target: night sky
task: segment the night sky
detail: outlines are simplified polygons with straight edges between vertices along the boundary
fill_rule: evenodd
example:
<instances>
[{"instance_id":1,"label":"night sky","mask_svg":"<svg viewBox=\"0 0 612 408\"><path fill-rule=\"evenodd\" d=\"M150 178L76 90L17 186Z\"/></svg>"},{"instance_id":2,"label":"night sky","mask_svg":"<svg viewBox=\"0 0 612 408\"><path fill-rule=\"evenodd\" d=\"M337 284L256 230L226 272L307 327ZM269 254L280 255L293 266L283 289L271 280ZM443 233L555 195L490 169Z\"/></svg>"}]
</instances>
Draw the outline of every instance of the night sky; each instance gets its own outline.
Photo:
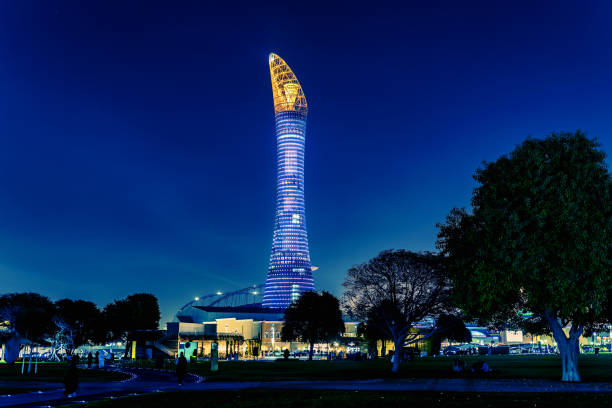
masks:
<instances>
[{"instance_id":1,"label":"night sky","mask_svg":"<svg viewBox=\"0 0 612 408\"><path fill-rule=\"evenodd\" d=\"M388 248L434 250L436 226L453 206L468 206L474 182L470 176L483 160L493 161L529 136L543 137L554 131L583 129L612 154L612 4L608 1L445 3L422 2L411 7L358 8L357 2L329 3L321 9L306 8L310 2L295 2L293 7L248 8L235 3L224 9L211 9L206 2L87 2L7 0L0 2L0 292L37 291L55 300L65 297L89 299L101 305L135 292L151 292L159 297L164 322L194 296L265 282L272 239L275 200L276 152L268 54L275 51L289 64L301 82L309 104L305 178L307 222L316 287L340 295L346 270Z\"/></svg>"}]
</instances>

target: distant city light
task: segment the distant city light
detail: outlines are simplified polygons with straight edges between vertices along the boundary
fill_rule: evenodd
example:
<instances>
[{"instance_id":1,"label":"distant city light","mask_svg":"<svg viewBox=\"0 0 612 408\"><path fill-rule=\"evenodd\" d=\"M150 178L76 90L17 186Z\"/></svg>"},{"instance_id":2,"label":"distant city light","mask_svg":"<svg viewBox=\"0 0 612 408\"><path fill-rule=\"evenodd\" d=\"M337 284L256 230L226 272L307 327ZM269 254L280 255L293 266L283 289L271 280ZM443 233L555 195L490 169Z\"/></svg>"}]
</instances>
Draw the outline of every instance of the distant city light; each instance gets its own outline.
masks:
<instances>
[{"instance_id":1,"label":"distant city light","mask_svg":"<svg viewBox=\"0 0 612 408\"><path fill-rule=\"evenodd\" d=\"M215 294L220 295L224 294L220 291L219 291Z\"/></svg>"}]
</instances>

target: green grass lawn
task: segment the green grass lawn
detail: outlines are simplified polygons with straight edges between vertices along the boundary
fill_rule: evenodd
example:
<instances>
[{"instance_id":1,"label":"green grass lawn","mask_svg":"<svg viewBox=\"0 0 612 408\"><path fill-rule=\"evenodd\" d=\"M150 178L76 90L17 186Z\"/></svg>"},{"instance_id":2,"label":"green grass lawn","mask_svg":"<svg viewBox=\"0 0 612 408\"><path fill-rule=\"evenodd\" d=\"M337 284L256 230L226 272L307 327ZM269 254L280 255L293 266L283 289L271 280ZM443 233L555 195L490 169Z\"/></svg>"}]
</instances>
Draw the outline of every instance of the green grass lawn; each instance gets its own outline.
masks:
<instances>
[{"instance_id":1,"label":"green grass lawn","mask_svg":"<svg viewBox=\"0 0 612 408\"><path fill-rule=\"evenodd\" d=\"M220 361L218 372L210 372L210 362L190 363L190 371L207 377L207 381L272 381L295 380L351 380L381 378L451 378L459 376L451 371L453 357L428 357L418 359L401 365L399 373L395 375L390 372L391 363L383 359L364 361L337 360L329 361L276 361L264 362L242 361ZM561 362L559 356L514 355L494 356L461 356L468 366L479 360L485 360L494 371L486 378L513 378L522 379L533 378L559 380L561 376ZM612 382L612 355L582 355L579 361L579 368L583 381Z\"/></svg>"},{"instance_id":2,"label":"green grass lawn","mask_svg":"<svg viewBox=\"0 0 612 408\"><path fill-rule=\"evenodd\" d=\"M234 392L212 391L193 391L175 392L123 398L70 406L99 407L120 407L141 408L174 407L189 408L204 407L227 408L266 407L270 408L309 407L401 407L464 407L468 408L493 407L536 407L540 408L577 407L594 408L612 406L612 394L560 394L464 393L416 392L347 391L293 390L244 390Z\"/></svg>"},{"instance_id":3,"label":"green grass lawn","mask_svg":"<svg viewBox=\"0 0 612 408\"><path fill-rule=\"evenodd\" d=\"M52 363L44 362L38 364L38 370L37 374L33 374L34 365L32 365L32 373L21 375L21 363L9 364L0 364L0 381L22 381L45 382L62 382L68 367L68 363ZM122 380L127 378L125 374L110 371L98 370L89 370L79 369L79 378L81 382L102 381L111 381ZM27 372L27 363L24 371Z\"/></svg>"}]
</instances>

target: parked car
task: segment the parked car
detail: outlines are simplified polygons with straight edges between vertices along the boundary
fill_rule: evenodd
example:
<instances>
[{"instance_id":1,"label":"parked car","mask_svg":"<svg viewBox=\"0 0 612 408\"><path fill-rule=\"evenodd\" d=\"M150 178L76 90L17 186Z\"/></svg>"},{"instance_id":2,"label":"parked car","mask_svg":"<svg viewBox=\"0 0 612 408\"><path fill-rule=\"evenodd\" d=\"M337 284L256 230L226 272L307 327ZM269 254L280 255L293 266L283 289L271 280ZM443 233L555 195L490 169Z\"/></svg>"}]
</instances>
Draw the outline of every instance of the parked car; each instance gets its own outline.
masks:
<instances>
[{"instance_id":1,"label":"parked car","mask_svg":"<svg viewBox=\"0 0 612 408\"><path fill-rule=\"evenodd\" d=\"M509 346L505 345L502 345L498 346L492 347L491 352L491 354L496 355L510 354L510 350Z\"/></svg>"},{"instance_id":2,"label":"parked car","mask_svg":"<svg viewBox=\"0 0 612 408\"><path fill-rule=\"evenodd\" d=\"M582 348L582 353L594 353L594 346L590 345L583 345Z\"/></svg>"},{"instance_id":3,"label":"parked car","mask_svg":"<svg viewBox=\"0 0 612 408\"><path fill-rule=\"evenodd\" d=\"M460 348L456 346L447 346L443 350L442 349L443 355L447 356L451 355L455 355L459 354Z\"/></svg>"}]
</instances>

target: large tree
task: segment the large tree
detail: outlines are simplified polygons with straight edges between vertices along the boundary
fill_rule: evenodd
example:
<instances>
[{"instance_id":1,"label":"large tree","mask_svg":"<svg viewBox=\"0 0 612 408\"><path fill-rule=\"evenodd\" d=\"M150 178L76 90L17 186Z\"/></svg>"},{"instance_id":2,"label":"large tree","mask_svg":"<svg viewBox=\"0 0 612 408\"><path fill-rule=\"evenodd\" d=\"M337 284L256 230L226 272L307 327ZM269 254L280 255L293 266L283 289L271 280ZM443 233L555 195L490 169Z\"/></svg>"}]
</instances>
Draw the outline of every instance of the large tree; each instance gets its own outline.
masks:
<instances>
[{"instance_id":1,"label":"large tree","mask_svg":"<svg viewBox=\"0 0 612 408\"><path fill-rule=\"evenodd\" d=\"M472 335L469 329L467 329L463 320L459 316L451 314L441 314L436 320L436 330L432 337L432 354L436 355L440 352L441 342L444 339L454 342L465 343L470 343L472 340Z\"/></svg>"},{"instance_id":2,"label":"large tree","mask_svg":"<svg viewBox=\"0 0 612 408\"><path fill-rule=\"evenodd\" d=\"M375 358L378 357L378 348L377 350L378 341L381 341L381 352L382 356L386 356L386 343L389 339L385 331L381 330L379 325L376 320L378 317L374 310L372 310L367 314L367 318L359 323L357 329L357 335L365 338L368 344L369 355Z\"/></svg>"},{"instance_id":3,"label":"large tree","mask_svg":"<svg viewBox=\"0 0 612 408\"><path fill-rule=\"evenodd\" d=\"M19 354L21 346L25 344L39 344L44 343L44 339L55 330L55 326L53 322L53 317L55 309L53 304L48 298L35 293L13 293L0 296L0 322L3 322L3 329L0 333L0 341L6 344L5 351L6 353L5 360L10 363L15 361Z\"/></svg>"},{"instance_id":4,"label":"large tree","mask_svg":"<svg viewBox=\"0 0 612 408\"><path fill-rule=\"evenodd\" d=\"M100 311L94 303L82 300L77 300L63 299L55 302L56 310L54 321L58 328L55 338L62 337L66 339L65 346L67 354L72 354L73 350L80 346L97 340L101 340L99 334L102 323L102 316Z\"/></svg>"},{"instance_id":5,"label":"large tree","mask_svg":"<svg viewBox=\"0 0 612 408\"><path fill-rule=\"evenodd\" d=\"M154 295L145 293L139 293L131 295L124 299L114 301L106 306L103 311L103 316L108 335L108 340L120 340L127 343L132 334L138 330L154 330L158 329L159 321L161 317L157 298ZM129 345L126 343L126 356L129 351Z\"/></svg>"},{"instance_id":6,"label":"large tree","mask_svg":"<svg viewBox=\"0 0 612 408\"><path fill-rule=\"evenodd\" d=\"M343 305L350 316L371 325L376 325L377 330L393 341L395 350L392 371L397 373L401 357L400 353L404 346L420 341L436 333L439 329L433 323L440 314L447 312L450 289L442 257L429 252L419 253L403 250L385 250L369 261L349 269L344 285L346 290L343 299ZM412 330L415 323L430 318L431 330Z\"/></svg>"},{"instance_id":7,"label":"large tree","mask_svg":"<svg viewBox=\"0 0 612 408\"><path fill-rule=\"evenodd\" d=\"M305 292L294 302L286 309L284 317L284 324L282 328L281 336L283 341L299 340L309 344L309 360L312 360L314 343L327 342L343 333L345 329L339 305L339 300L329 293L325 291L319 294L315 292Z\"/></svg>"},{"instance_id":8,"label":"large tree","mask_svg":"<svg viewBox=\"0 0 612 408\"><path fill-rule=\"evenodd\" d=\"M610 318L609 295L612 284L612 182L604 160L605 154L596 142L578 132L554 134L542 140L528 139L509 154L477 170L474 177L478 184L473 193L471 214L464 209L453 209L440 227L438 246L448 258L458 302L468 315L496 325L528 324L537 329L544 321L552 333L558 345L562 359L562 381L579 381L578 362L578 341L584 330Z\"/></svg>"}]
</instances>

